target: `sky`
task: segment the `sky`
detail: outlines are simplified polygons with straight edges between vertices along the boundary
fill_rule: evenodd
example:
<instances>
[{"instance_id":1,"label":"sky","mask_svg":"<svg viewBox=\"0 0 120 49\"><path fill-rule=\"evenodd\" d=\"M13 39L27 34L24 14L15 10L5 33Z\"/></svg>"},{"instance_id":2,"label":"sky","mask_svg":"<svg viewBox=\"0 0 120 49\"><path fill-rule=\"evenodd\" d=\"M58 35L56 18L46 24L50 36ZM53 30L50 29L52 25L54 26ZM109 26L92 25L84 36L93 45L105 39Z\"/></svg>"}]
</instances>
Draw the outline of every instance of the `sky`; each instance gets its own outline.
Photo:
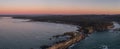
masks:
<instances>
[{"instance_id":1,"label":"sky","mask_svg":"<svg viewBox=\"0 0 120 49\"><path fill-rule=\"evenodd\" d=\"M120 14L120 0L0 0L0 14Z\"/></svg>"}]
</instances>

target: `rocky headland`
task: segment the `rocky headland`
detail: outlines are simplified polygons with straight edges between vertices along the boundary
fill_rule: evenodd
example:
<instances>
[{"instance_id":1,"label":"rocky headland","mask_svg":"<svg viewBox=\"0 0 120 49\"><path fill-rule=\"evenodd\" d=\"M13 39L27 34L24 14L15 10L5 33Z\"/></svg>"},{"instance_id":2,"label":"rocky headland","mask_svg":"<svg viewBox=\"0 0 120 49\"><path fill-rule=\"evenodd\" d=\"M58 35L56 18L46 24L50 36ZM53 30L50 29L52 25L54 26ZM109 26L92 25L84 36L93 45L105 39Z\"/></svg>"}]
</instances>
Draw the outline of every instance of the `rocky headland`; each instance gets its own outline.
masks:
<instances>
[{"instance_id":1,"label":"rocky headland","mask_svg":"<svg viewBox=\"0 0 120 49\"><path fill-rule=\"evenodd\" d=\"M48 16L40 16L32 17L22 16L14 17L12 18L25 19L31 19L31 21L41 21L48 22L61 23L70 24L77 25L78 26L78 30L75 32L67 32L62 35L59 35L53 36L57 38L61 36L71 36L66 40L60 41L55 43L55 44L48 46L44 46L41 48L46 49L66 49L72 45L84 39L89 35L87 34L91 34L95 32L95 31L99 32L103 31L107 31L113 28L114 26L112 22L113 21L120 22L120 15L48 15L50 16L46 15Z\"/></svg>"},{"instance_id":2,"label":"rocky headland","mask_svg":"<svg viewBox=\"0 0 120 49\"><path fill-rule=\"evenodd\" d=\"M45 49L68 49L68 47L84 39L88 36L88 34L90 34L93 33L94 31L106 31L113 28L114 27L112 23L105 23L101 25L98 25L98 24L94 25L93 26L91 25L91 26L84 26L84 27L82 26L82 27L79 27L78 32L67 32L62 35L58 35L54 37L59 37L59 36L66 36L66 35L69 35L71 37L69 39L61 42L57 42L57 43ZM97 26L98 28L96 28ZM97 25L98 25L98 26Z\"/></svg>"}]
</instances>

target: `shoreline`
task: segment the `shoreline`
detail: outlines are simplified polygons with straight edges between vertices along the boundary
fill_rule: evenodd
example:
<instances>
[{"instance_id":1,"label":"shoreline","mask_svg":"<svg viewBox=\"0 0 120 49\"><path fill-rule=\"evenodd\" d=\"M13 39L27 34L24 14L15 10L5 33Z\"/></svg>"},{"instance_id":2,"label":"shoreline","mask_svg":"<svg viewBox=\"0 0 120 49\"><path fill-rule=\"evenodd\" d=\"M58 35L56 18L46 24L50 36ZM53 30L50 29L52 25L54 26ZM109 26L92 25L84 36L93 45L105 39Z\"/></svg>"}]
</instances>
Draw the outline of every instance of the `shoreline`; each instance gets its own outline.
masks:
<instances>
[{"instance_id":1,"label":"shoreline","mask_svg":"<svg viewBox=\"0 0 120 49\"><path fill-rule=\"evenodd\" d=\"M63 23L68 24L76 25L78 28L78 30L75 30L79 32L75 33L77 32L72 32L72 34L78 34L76 35L70 35L71 33L69 35L69 33L66 35L72 36L70 38L66 40L61 42L61 41L58 42L52 45L48 46L43 46L43 48L41 49L66 49L72 45L84 39L88 34L91 34L95 31L101 32L102 31L107 31L112 28L114 27L112 22L108 21L92 21L94 20L90 21L88 20L86 21L74 22L60 21L62 22L53 21L50 19L51 20L47 19L49 20L44 19L46 20L42 19L43 20L40 19L36 20L36 18L34 19L35 18L29 20L35 21L48 22L57 23L61 23L65 24ZM20 17L20 19L21 19L21 18ZM83 37L84 35L84 38Z\"/></svg>"},{"instance_id":2,"label":"shoreline","mask_svg":"<svg viewBox=\"0 0 120 49\"><path fill-rule=\"evenodd\" d=\"M92 27L84 27L84 29L83 28L79 28L79 31L78 32L70 32L68 33L69 36L69 33L72 33L73 35L70 35L71 37L71 38L63 42L59 42L59 43L55 44L45 49L68 49L72 45L82 40L84 40L88 36L88 34L92 34L94 31L97 31L93 29ZM108 27L108 28L106 28L105 30L107 29L108 30L114 26L112 24L111 27L109 25L105 27ZM77 35L74 35L74 34L77 34ZM67 42L67 45L66 45ZM87 28L85 29L85 28ZM86 32L86 31L88 31ZM73 41L71 42L71 41ZM110 28L109 27L110 27ZM103 31L103 30L102 31ZM64 35L64 34L63 34ZM74 36L73 35L74 35Z\"/></svg>"},{"instance_id":3,"label":"shoreline","mask_svg":"<svg viewBox=\"0 0 120 49\"><path fill-rule=\"evenodd\" d=\"M70 46L78 42L84 38L86 37L82 34L78 32L69 32L66 34L72 34L74 35L69 35L73 37L63 42L58 43L51 46L52 47L45 48L48 49L66 49Z\"/></svg>"}]
</instances>

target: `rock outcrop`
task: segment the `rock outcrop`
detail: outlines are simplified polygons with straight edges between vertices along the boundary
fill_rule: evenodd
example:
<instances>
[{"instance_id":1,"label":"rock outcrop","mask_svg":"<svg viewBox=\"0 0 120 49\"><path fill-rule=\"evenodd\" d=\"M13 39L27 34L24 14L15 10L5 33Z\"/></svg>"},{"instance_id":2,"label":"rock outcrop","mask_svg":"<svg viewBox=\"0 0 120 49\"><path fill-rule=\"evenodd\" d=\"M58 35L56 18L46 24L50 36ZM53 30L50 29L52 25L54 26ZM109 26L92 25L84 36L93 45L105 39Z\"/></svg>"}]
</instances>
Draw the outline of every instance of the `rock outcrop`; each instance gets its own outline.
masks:
<instances>
[{"instance_id":1,"label":"rock outcrop","mask_svg":"<svg viewBox=\"0 0 120 49\"><path fill-rule=\"evenodd\" d=\"M97 24L84 26L80 27L77 31L79 32L68 32L63 34L62 36L69 35L70 37L70 39L60 42L57 43L46 49L66 49L73 44L74 44L82 40L83 39L89 34L93 33L95 31L103 31L108 30L114 27L112 23L103 23L101 24ZM58 37L57 35L56 37Z\"/></svg>"},{"instance_id":2,"label":"rock outcrop","mask_svg":"<svg viewBox=\"0 0 120 49\"><path fill-rule=\"evenodd\" d=\"M70 39L63 42L62 42L55 44L48 48L46 49L66 49L73 44L75 44L75 43L80 41L81 40L85 38L85 37L82 33L76 32L67 32L66 35L68 35L72 36Z\"/></svg>"}]
</instances>

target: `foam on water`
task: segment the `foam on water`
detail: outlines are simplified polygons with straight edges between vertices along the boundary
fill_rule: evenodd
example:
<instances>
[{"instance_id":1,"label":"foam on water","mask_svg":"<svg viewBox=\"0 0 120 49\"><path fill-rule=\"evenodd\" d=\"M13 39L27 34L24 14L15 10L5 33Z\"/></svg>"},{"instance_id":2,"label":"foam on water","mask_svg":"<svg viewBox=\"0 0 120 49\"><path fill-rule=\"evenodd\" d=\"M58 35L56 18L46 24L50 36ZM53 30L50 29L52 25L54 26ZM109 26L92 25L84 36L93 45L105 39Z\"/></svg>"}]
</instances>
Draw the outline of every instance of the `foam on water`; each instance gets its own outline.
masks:
<instances>
[{"instance_id":1,"label":"foam on water","mask_svg":"<svg viewBox=\"0 0 120 49\"><path fill-rule=\"evenodd\" d=\"M108 46L106 45L102 45L101 48L104 49L108 49Z\"/></svg>"},{"instance_id":2,"label":"foam on water","mask_svg":"<svg viewBox=\"0 0 120 49\"><path fill-rule=\"evenodd\" d=\"M116 29L120 28L120 24L116 23L118 22L113 22L114 28L112 29Z\"/></svg>"},{"instance_id":3,"label":"foam on water","mask_svg":"<svg viewBox=\"0 0 120 49\"><path fill-rule=\"evenodd\" d=\"M115 29L119 29L120 28L120 24L116 22L112 21L114 22L112 22L114 26L113 28L108 31L110 32L114 32Z\"/></svg>"}]
</instances>

